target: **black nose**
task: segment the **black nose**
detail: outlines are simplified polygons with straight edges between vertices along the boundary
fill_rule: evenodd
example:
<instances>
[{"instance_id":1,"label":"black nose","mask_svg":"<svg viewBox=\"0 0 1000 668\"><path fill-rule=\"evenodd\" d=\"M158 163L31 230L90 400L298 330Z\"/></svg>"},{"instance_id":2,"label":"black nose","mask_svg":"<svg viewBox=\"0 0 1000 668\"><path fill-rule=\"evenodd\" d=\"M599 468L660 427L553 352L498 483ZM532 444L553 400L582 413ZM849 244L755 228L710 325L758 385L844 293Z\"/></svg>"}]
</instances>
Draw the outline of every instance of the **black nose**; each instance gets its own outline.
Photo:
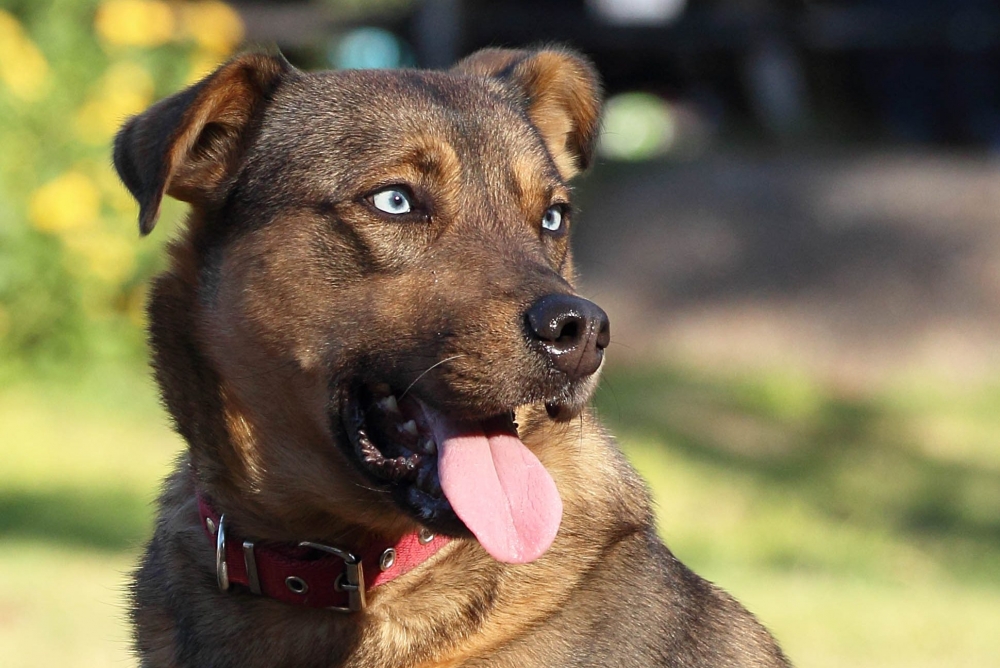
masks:
<instances>
[{"instance_id":1,"label":"black nose","mask_svg":"<svg viewBox=\"0 0 1000 668\"><path fill-rule=\"evenodd\" d=\"M550 294L540 298L527 310L526 317L529 334L540 343L542 349L556 368L568 375L573 381L594 373L599 367L603 357L603 351L610 343L610 324L607 314L594 303L576 296L565 294Z\"/></svg>"}]
</instances>

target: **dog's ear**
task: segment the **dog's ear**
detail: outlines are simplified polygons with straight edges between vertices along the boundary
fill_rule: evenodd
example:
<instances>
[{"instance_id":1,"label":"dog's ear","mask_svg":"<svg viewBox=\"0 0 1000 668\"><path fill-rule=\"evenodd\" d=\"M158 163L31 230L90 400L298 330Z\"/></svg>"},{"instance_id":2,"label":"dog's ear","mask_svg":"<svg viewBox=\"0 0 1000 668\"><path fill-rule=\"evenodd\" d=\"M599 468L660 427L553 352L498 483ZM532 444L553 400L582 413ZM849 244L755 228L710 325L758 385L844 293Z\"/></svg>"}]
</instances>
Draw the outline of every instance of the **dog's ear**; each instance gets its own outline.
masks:
<instances>
[{"instance_id":1,"label":"dog's ear","mask_svg":"<svg viewBox=\"0 0 1000 668\"><path fill-rule=\"evenodd\" d=\"M141 114L129 119L115 137L113 159L117 173L140 205L139 224L141 234L147 235L155 225L164 193L192 204L207 204L220 195L220 187L236 169L243 154L246 132L258 116L281 80L295 69L281 56L247 54L235 58L195 85L157 103Z\"/></svg>"},{"instance_id":2,"label":"dog's ear","mask_svg":"<svg viewBox=\"0 0 1000 668\"><path fill-rule=\"evenodd\" d=\"M591 63L579 54L567 50L549 49L534 51L499 49L484 49L473 54L458 63L454 69L459 72L496 78L514 87L515 92L521 96L528 116L541 135L562 177L567 180L590 165L598 132L601 103L601 91L599 79Z\"/></svg>"}]
</instances>

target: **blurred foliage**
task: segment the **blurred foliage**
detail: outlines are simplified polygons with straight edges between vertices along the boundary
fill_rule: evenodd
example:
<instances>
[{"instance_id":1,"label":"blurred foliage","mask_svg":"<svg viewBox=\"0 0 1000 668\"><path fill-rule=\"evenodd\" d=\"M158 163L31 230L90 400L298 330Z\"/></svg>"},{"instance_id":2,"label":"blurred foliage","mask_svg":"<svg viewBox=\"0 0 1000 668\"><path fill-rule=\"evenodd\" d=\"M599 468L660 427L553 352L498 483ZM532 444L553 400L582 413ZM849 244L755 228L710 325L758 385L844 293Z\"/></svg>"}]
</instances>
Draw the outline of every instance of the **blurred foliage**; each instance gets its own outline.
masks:
<instances>
[{"instance_id":1,"label":"blurred foliage","mask_svg":"<svg viewBox=\"0 0 1000 668\"><path fill-rule=\"evenodd\" d=\"M157 243L138 243L135 204L114 173L110 157L112 136L124 120L158 99L205 75L233 52L243 38L243 24L234 10L220 1L168 2L153 0L0 0L0 181L0 358L9 372L12 368L71 368L95 354L134 356L141 350L144 290L159 261Z\"/></svg>"}]
</instances>

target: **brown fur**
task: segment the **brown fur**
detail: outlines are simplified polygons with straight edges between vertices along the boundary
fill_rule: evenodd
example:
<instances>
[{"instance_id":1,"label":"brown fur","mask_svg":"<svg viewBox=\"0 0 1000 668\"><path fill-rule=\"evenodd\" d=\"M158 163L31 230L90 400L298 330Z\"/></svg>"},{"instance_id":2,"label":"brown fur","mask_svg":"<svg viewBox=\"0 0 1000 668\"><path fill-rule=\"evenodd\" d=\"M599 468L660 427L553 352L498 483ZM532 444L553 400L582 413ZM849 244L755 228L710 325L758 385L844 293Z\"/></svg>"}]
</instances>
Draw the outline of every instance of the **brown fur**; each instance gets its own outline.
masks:
<instances>
[{"instance_id":1,"label":"brown fur","mask_svg":"<svg viewBox=\"0 0 1000 668\"><path fill-rule=\"evenodd\" d=\"M116 140L115 166L139 202L141 230L152 231L163 193L192 203L186 231L171 245L171 267L155 281L149 309L152 356L163 399L189 448L165 486L155 531L135 581L133 615L141 664L148 667L229 666L413 666L787 666L772 638L738 603L682 566L655 536L647 490L585 406L597 376L556 383L543 357L525 343L524 310L543 294L572 292L573 273L567 234L541 234L540 220L547 207L570 196L565 181L590 163L600 104L597 78L588 63L571 52L485 50L449 71L301 73L276 56L240 56L200 83L128 121ZM498 563L464 532L421 568L369 592L369 608L354 616L291 606L240 591L219 592L215 584L214 553L199 525L194 487L210 497L237 534L276 541L312 540L339 545L357 544L374 534L392 539L421 526L347 460L338 410L344 384L353 379L407 388L446 412L472 419L516 408L520 436L555 479L565 507L557 541L543 557L522 567ZM406 184L424 208L398 220L385 220L365 197L392 184ZM562 407L553 419L543 405L555 401Z\"/></svg>"}]
</instances>

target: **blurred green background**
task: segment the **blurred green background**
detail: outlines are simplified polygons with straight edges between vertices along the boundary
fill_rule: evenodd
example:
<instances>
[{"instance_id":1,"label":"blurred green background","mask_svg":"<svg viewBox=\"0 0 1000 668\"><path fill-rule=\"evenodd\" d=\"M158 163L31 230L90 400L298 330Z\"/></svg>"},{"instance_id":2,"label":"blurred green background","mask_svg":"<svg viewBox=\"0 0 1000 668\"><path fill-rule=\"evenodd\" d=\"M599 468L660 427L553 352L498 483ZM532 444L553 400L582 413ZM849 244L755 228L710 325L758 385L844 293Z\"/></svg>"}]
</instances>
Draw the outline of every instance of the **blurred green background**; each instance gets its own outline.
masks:
<instances>
[{"instance_id":1,"label":"blurred green background","mask_svg":"<svg viewBox=\"0 0 1000 668\"><path fill-rule=\"evenodd\" d=\"M797 665L869 667L1000 666L1000 388L996 371L996 295L1000 293L1000 251L995 229L996 165L981 155L866 150L860 162L838 150L743 147L721 140L695 157L631 165L604 160L580 186L583 215L577 244L588 293L611 312L616 337L595 406L654 490L662 533L679 558L736 595L772 629ZM170 430L146 371L143 303L149 278L163 266L162 245L176 229L184 208L170 203L155 234L139 242L135 207L110 168L109 142L121 120L209 71L243 42L245 23L226 3L146 0L0 0L0 663L5 667L131 665L124 603L129 572L149 531L157 486L183 444ZM781 250L724 279L718 266L708 275L680 271L691 258L732 267L735 255L716 252L768 228L765 221L779 221L763 245ZM827 257L867 257L878 271L870 275L848 262L845 271L865 285L843 287L836 272L807 277L821 287L788 288L807 271L767 273L800 253L809 269ZM784 229L818 201L839 225L882 232L856 247L821 224ZM934 273L926 293L907 289L935 266L929 259L968 268L972 277L939 294ZM926 246L901 270L894 263L918 236ZM978 185L954 203L955 173ZM900 226L938 208L926 224L933 232ZM909 213L876 213L901 201L917 202ZM789 184L781 207L770 209L778 181ZM960 237L952 256L933 255ZM689 280L697 282L679 293L666 290Z\"/></svg>"}]
</instances>

